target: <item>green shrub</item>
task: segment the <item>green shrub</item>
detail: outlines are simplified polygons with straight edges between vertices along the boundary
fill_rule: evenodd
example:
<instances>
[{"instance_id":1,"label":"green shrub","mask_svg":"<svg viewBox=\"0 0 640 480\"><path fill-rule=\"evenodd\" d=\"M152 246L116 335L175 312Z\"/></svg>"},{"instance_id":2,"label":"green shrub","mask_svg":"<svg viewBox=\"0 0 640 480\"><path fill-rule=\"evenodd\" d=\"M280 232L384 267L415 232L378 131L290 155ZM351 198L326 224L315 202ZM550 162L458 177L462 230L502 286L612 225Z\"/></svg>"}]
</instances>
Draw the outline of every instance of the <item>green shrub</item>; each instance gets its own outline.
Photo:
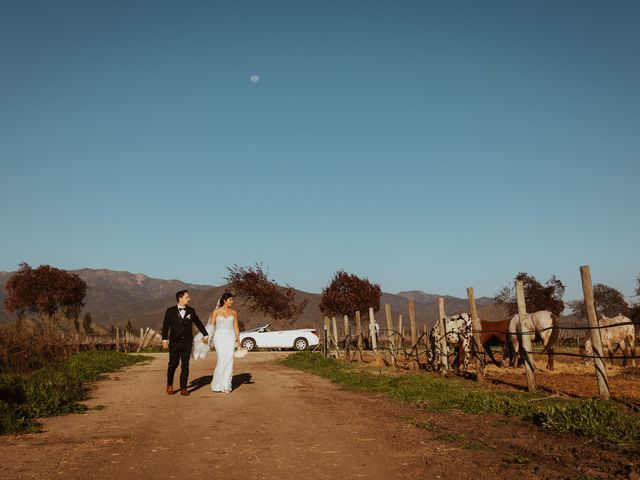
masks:
<instances>
[{"instance_id":1,"label":"green shrub","mask_svg":"<svg viewBox=\"0 0 640 480\"><path fill-rule=\"evenodd\" d=\"M572 432L580 435L605 439L621 443L625 442L634 443L640 442L640 422L637 416L632 416L613 403L590 399L577 402L570 402L559 404L543 406L533 414L532 421L548 429L563 432Z\"/></svg>"},{"instance_id":2,"label":"green shrub","mask_svg":"<svg viewBox=\"0 0 640 480\"><path fill-rule=\"evenodd\" d=\"M4 374L0 376L0 434L32 430L37 426L34 419L42 417L66 414L87 409L80 402L86 398L90 388L87 384L97 380L105 373L117 370L125 366L147 360L148 357L108 351L89 351L76 354L54 365L28 374L16 375Z\"/></svg>"}]
</instances>

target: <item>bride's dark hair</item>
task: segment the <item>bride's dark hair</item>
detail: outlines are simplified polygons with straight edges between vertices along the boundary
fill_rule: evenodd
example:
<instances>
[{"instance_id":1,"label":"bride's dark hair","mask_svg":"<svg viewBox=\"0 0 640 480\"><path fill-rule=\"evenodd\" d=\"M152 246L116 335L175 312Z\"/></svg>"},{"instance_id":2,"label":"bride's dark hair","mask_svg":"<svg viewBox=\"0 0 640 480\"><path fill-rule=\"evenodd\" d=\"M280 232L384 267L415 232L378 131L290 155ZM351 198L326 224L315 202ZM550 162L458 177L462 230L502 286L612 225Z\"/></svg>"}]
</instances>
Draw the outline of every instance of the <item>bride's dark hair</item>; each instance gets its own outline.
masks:
<instances>
[{"instance_id":1,"label":"bride's dark hair","mask_svg":"<svg viewBox=\"0 0 640 480\"><path fill-rule=\"evenodd\" d=\"M225 292L220 298L217 303L217 308L219 308L223 306L227 299L232 298L234 295L229 292Z\"/></svg>"}]
</instances>

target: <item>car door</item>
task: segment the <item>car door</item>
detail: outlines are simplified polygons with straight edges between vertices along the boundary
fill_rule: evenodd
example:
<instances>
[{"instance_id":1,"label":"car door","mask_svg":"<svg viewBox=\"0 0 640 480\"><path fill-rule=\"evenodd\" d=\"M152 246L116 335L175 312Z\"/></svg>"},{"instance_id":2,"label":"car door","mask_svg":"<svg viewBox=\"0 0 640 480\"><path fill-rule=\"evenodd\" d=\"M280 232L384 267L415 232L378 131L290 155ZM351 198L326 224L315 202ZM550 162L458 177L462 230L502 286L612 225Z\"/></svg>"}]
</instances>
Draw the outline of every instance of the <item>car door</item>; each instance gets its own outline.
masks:
<instances>
[{"instance_id":1,"label":"car door","mask_svg":"<svg viewBox=\"0 0 640 480\"><path fill-rule=\"evenodd\" d=\"M293 345L293 339L291 339L291 332L289 331L279 331L277 332L273 332L278 334L275 340L280 348L291 348Z\"/></svg>"},{"instance_id":2,"label":"car door","mask_svg":"<svg viewBox=\"0 0 640 480\"><path fill-rule=\"evenodd\" d=\"M255 337L258 347L263 348L272 348L277 347L277 337L273 334L277 332L267 331L263 331L258 333L257 333Z\"/></svg>"}]
</instances>

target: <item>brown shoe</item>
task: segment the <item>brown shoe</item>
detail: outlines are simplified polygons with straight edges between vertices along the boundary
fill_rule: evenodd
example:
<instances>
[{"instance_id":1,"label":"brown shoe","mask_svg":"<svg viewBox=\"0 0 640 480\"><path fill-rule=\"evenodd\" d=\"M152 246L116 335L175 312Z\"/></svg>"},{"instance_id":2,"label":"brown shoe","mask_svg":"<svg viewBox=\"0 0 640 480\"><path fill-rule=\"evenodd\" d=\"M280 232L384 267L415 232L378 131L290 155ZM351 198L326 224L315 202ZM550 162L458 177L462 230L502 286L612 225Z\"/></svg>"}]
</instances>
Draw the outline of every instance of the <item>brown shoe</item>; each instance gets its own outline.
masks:
<instances>
[{"instance_id":1,"label":"brown shoe","mask_svg":"<svg viewBox=\"0 0 640 480\"><path fill-rule=\"evenodd\" d=\"M171 386L167 386L166 391L168 395L173 395L174 393L173 387Z\"/></svg>"},{"instance_id":2,"label":"brown shoe","mask_svg":"<svg viewBox=\"0 0 640 480\"><path fill-rule=\"evenodd\" d=\"M186 389L182 389L181 391L181 395L184 396L189 396L190 394L190 392Z\"/></svg>"}]
</instances>

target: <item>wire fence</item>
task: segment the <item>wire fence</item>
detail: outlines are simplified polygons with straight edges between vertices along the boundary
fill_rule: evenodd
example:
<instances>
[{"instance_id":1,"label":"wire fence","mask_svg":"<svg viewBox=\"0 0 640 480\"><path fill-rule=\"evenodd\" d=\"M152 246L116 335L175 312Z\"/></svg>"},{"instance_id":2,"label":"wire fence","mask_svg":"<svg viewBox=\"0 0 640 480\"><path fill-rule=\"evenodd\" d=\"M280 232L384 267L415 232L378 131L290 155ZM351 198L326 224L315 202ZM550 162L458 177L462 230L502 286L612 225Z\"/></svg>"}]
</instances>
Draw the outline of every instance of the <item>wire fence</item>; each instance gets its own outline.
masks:
<instances>
[{"instance_id":1,"label":"wire fence","mask_svg":"<svg viewBox=\"0 0 640 480\"><path fill-rule=\"evenodd\" d=\"M628 359L634 364L636 359L640 357L635 350L636 337L638 330L635 323L628 319L605 325L589 326L560 326L556 324L548 327L517 330L486 327L494 322L483 322L483 329L474 329L468 325L464 332L448 330L446 319L459 318L459 315L444 318L444 333L435 336L435 326L428 330L426 323L418 336L414 339L408 339L404 330L374 328L362 329L360 334L352 334L353 324L349 319L345 326L343 335L339 337L335 321L331 330L331 322L326 320L320 348L324 356L332 356L349 361L374 362L380 367L385 366L411 368L419 370L448 372L448 360L453 352L453 363L458 373L469 374L463 371L471 359L476 359L481 369L487 364L485 347L476 343L474 334L493 335L494 346L503 346L503 364L507 361L511 366L518 367L518 360L542 356L580 359L585 363L592 362L596 359L612 361L622 359L625 365ZM598 352L594 347L591 352L584 351L586 341L591 339L591 331L598 331L601 337L607 333L630 327L633 333L622 341L611 344L607 341L602 343L609 354L605 355L603 351ZM555 343L524 350L522 337L539 338L544 333L555 330ZM440 341L448 339L446 351L439 351ZM575 352L563 350L563 344L579 350ZM513 344L514 339L519 339L519 350L515 350ZM505 338L504 342L495 344L495 338ZM624 351L622 356L615 355L620 348ZM462 348L463 344L468 346L466 352Z\"/></svg>"}]
</instances>

